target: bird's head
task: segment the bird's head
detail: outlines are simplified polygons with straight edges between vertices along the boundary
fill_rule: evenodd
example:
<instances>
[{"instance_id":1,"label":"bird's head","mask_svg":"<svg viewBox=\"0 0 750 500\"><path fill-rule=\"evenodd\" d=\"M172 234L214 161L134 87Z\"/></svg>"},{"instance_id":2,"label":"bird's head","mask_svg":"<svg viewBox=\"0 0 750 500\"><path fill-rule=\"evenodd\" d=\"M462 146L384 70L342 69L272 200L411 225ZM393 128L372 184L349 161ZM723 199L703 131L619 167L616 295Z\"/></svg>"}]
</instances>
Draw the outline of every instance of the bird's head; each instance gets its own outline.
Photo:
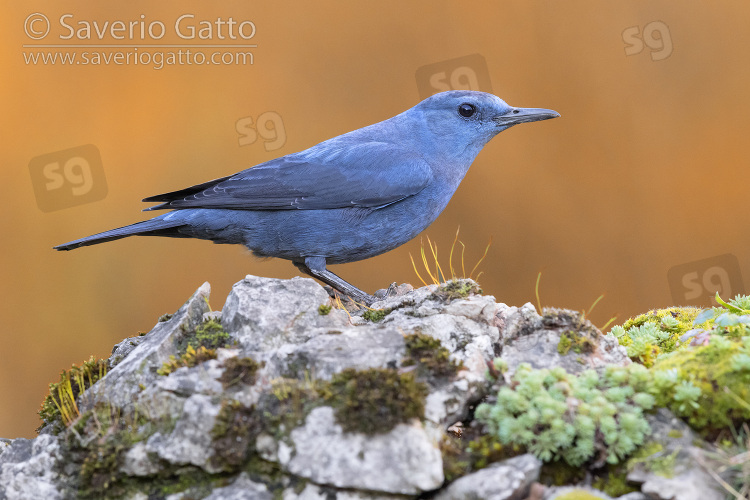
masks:
<instances>
[{"instance_id":1,"label":"bird's head","mask_svg":"<svg viewBox=\"0 0 750 500\"><path fill-rule=\"evenodd\" d=\"M561 116L557 112L548 109L534 108L520 108L511 106L495 95L483 92L464 90L454 90L436 94L426 99L410 110L417 119L423 120L429 131L442 141L465 147L481 148L498 133L512 126L522 123L544 120Z\"/></svg>"}]
</instances>

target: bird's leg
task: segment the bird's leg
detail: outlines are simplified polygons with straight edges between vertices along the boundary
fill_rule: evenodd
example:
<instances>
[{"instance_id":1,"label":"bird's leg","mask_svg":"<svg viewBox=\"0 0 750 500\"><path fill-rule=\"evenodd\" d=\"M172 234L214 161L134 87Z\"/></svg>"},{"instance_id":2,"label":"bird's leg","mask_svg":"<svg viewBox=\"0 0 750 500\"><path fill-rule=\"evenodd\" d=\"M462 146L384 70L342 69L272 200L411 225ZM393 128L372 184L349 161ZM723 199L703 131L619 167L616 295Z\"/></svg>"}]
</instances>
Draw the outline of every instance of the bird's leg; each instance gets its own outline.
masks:
<instances>
[{"instance_id":1,"label":"bird's leg","mask_svg":"<svg viewBox=\"0 0 750 500\"><path fill-rule=\"evenodd\" d=\"M323 282L339 292L352 298L354 301L363 303L368 306L378 299L357 288L330 271L326 269L325 257L306 257L304 263L296 261L293 262L295 266L303 272Z\"/></svg>"}]
</instances>

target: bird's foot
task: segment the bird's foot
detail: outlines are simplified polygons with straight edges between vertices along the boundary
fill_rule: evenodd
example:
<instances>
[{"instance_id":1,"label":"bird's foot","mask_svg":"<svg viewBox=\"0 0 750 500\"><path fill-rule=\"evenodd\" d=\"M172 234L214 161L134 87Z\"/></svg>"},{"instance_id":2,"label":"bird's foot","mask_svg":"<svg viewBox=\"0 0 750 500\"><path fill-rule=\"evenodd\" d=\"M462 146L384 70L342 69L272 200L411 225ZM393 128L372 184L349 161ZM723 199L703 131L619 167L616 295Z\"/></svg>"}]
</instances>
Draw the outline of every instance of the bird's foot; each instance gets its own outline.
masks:
<instances>
[{"instance_id":1,"label":"bird's foot","mask_svg":"<svg viewBox=\"0 0 750 500\"><path fill-rule=\"evenodd\" d=\"M397 282L392 282L387 289L383 289L377 290L374 294L374 298L377 300L383 300L397 295Z\"/></svg>"},{"instance_id":2,"label":"bird's foot","mask_svg":"<svg viewBox=\"0 0 750 500\"><path fill-rule=\"evenodd\" d=\"M326 284L324 288L330 297L335 300L340 299L345 307L349 308L351 306L352 310L360 307L364 305L368 307L375 302L382 299L368 294L364 292L360 294L350 293L344 293Z\"/></svg>"}]
</instances>

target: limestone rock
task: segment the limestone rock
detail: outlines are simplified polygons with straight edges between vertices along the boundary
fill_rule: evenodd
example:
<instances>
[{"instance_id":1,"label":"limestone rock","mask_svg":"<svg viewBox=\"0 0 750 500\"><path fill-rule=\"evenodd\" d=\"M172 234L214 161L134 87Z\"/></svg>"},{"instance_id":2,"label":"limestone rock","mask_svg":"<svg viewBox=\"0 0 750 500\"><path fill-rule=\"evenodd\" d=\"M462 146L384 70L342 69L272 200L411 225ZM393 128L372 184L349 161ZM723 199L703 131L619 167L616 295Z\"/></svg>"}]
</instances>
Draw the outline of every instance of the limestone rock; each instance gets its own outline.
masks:
<instances>
[{"instance_id":1,"label":"limestone rock","mask_svg":"<svg viewBox=\"0 0 750 500\"><path fill-rule=\"evenodd\" d=\"M533 482L538 478L542 463L532 455L526 454L493 464L476 472L467 475L458 479L438 493L434 500L464 500L485 499L508 500L520 500L526 498Z\"/></svg>"},{"instance_id":2,"label":"limestone rock","mask_svg":"<svg viewBox=\"0 0 750 500\"><path fill-rule=\"evenodd\" d=\"M0 500L38 498L211 499L357 500L523 498L539 475L540 461L528 454L493 463L459 465L447 450L456 429L479 432L471 422L474 407L489 395L488 363L500 355L512 370L524 361L540 367L561 366L572 372L630 362L615 338L604 336L577 312L547 309L540 316L531 304L512 308L478 292L476 282L462 280L415 289L403 284L386 298L384 290L371 310L334 308L327 292L312 279L279 280L249 276L234 285L221 311L211 311L208 305L210 286L205 282L173 316L164 316L149 333L121 341L113 350L108 373L76 398L80 415L67 427L55 420L35 439L0 440ZM674 481L645 468L636 468L630 477L654 498L720 498L698 465L689 428L682 439ZM651 425L671 454L678 445L663 438L676 428L671 416L660 414ZM465 448L476 433L457 445ZM686 488L699 496L683 496ZM444 467L452 481L446 485Z\"/></svg>"},{"instance_id":3,"label":"limestone rock","mask_svg":"<svg viewBox=\"0 0 750 500\"><path fill-rule=\"evenodd\" d=\"M653 499L666 500L720 500L726 497L726 494L704 469L700 463L706 463L704 450L693 445L698 439L690 427L666 409L661 409L655 414L647 417L652 430L651 440L661 445L663 449L659 453L659 458L668 460L668 470L660 470L664 467L651 467L648 460L638 463L627 477L628 481L641 484L641 491Z\"/></svg>"},{"instance_id":4,"label":"limestone rock","mask_svg":"<svg viewBox=\"0 0 750 500\"><path fill-rule=\"evenodd\" d=\"M318 407L309 414L304 426L294 429L290 434L292 448L281 461L292 474L309 479L319 484L389 493L414 494L439 488L444 481L441 455L436 443L432 441L419 423L401 424L388 433L369 437L356 433L344 433L340 425L335 422L333 409L329 407Z\"/></svg>"}]
</instances>

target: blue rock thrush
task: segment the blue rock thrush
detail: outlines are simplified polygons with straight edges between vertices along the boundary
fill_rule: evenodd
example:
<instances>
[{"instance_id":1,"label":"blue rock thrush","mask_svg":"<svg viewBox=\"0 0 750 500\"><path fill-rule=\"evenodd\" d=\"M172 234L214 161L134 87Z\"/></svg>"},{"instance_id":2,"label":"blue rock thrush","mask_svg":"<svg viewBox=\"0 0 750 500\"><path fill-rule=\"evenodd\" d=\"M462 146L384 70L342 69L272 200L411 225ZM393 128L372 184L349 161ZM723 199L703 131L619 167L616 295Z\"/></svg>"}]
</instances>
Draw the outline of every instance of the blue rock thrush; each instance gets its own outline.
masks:
<instances>
[{"instance_id":1,"label":"blue rock thrush","mask_svg":"<svg viewBox=\"0 0 750 500\"><path fill-rule=\"evenodd\" d=\"M357 301L370 304L376 299L326 269L326 265L357 261L384 253L409 241L430 225L445 208L473 161L484 145L500 132L516 124L559 117L557 112L545 109L511 107L495 95L474 91L447 91L429 97L414 107L389 119L322 142L306 150L271 160L235 174L176 191L147 198L142 201L162 203L144 210L173 210L151 219L56 246L56 250L68 250L134 235L199 238L225 244L243 244L258 256L288 259L301 270Z\"/></svg>"}]
</instances>

